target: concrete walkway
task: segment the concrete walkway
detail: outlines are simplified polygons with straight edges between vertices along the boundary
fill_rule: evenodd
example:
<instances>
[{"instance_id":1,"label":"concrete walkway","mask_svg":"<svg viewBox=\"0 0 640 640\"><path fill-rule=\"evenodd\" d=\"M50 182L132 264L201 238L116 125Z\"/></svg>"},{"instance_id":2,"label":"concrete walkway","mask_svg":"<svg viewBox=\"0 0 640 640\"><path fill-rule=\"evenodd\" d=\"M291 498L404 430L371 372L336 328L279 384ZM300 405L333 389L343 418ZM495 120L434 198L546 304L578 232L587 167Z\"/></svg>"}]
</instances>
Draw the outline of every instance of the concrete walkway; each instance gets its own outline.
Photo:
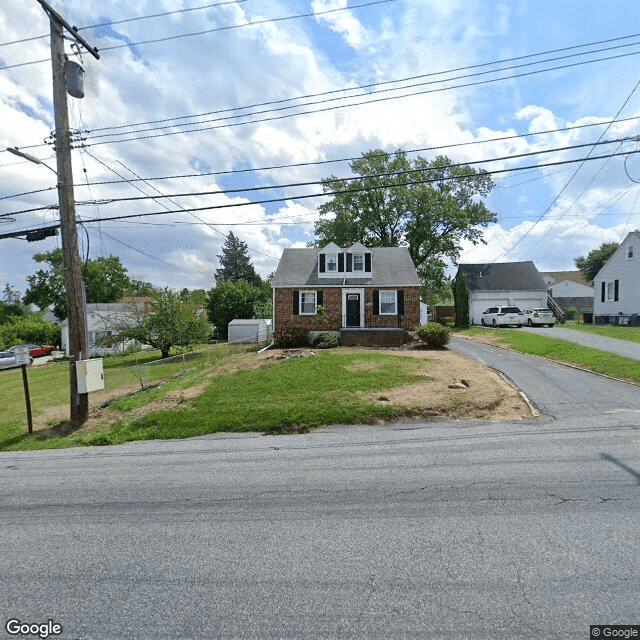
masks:
<instances>
[{"instance_id":1,"label":"concrete walkway","mask_svg":"<svg viewBox=\"0 0 640 640\"><path fill-rule=\"evenodd\" d=\"M546 336L567 341L628 357L640 360L640 343L637 343L619 339L600 336L566 328L561 328L557 326L553 328L535 327L523 327L519 330Z\"/></svg>"}]
</instances>

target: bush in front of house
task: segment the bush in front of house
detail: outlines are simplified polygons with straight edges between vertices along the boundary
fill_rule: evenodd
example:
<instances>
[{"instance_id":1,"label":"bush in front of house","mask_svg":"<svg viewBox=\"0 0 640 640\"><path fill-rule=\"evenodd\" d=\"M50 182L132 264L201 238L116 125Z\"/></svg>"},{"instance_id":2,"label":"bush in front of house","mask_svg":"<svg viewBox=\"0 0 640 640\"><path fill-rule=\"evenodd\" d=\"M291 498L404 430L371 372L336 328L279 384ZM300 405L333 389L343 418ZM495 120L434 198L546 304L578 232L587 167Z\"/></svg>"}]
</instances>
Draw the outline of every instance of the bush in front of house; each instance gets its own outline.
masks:
<instances>
[{"instance_id":1,"label":"bush in front of house","mask_svg":"<svg viewBox=\"0 0 640 640\"><path fill-rule=\"evenodd\" d=\"M420 327L415 332L416 337L426 346L430 348L444 348L449 342L451 334L449 328L438 323L428 323Z\"/></svg>"},{"instance_id":2,"label":"bush in front of house","mask_svg":"<svg viewBox=\"0 0 640 640\"><path fill-rule=\"evenodd\" d=\"M328 333L320 333L313 339L312 344L315 347L320 349L329 348L334 348L340 346L340 340L338 336Z\"/></svg>"},{"instance_id":3,"label":"bush in front of house","mask_svg":"<svg viewBox=\"0 0 640 640\"><path fill-rule=\"evenodd\" d=\"M577 315L577 308L573 306L570 306L565 309L565 315L566 319L571 320L572 320L576 319Z\"/></svg>"},{"instance_id":4,"label":"bush in front of house","mask_svg":"<svg viewBox=\"0 0 640 640\"><path fill-rule=\"evenodd\" d=\"M287 327L276 330L273 334L273 340L277 348L287 348L308 347L310 340L308 331L304 329L293 327Z\"/></svg>"}]
</instances>

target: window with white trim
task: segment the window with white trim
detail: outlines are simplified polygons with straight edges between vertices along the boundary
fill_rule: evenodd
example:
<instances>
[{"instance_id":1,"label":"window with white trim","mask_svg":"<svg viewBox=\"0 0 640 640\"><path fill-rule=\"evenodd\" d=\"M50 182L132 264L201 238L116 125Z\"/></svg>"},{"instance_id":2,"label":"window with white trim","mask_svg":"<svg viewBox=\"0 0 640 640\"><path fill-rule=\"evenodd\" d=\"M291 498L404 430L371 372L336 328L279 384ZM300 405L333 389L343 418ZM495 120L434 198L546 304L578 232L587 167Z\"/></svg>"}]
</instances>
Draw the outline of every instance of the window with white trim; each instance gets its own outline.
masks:
<instances>
[{"instance_id":1,"label":"window with white trim","mask_svg":"<svg viewBox=\"0 0 640 640\"><path fill-rule=\"evenodd\" d=\"M380 315L395 315L397 312L397 291L380 291L379 296L379 311Z\"/></svg>"},{"instance_id":2,"label":"window with white trim","mask_svg":"<svg viewBox=\"0 0 640 640\"><path fill-rule=\"evenodd\" d=\"M316 292L300 292L299 309L300 315L314 315L316 312Z\"/></svg>"},{"instance_id":3,"label":"window with white trim","mask_svg":"<svg viewBox=\"0 0 640 640\"><path fill-rule=\"evenodd\" d=\"M360 254L354 254L353 257L353 271L364 271L364 255Z\"/></svg>"},{"instance_id":4,"label":"window with white trim","mask_svg":"<svg viewBox=\"0 0 640 640\"><path fill-rule=\"evenodd\" d=\"M628 245L627 258L628 259L632 259L634 256L634 246L635 245L632 244Z\"/></svg>"},{"instance_id":5,"label":"window with white trim","mask_svg":"<svg viewBox=\"0 0 640 640\"><path fill-rule=\"evenodd\" d=\"M613 282L608 282L607 284L606 295L606 301L614 301L615 297L615 283Z\"/></svg>"},{"instance_id":6,"label":"window with white trim","mask_svg":"<svg viewBox=\"0 0 640 640\"><path fill-rule=\"evenodd\" d=\"M338 258L337 254L326 254L325 262L326 266L326 272L337 272L338 268Z\"/></svg>"}]
</instances>

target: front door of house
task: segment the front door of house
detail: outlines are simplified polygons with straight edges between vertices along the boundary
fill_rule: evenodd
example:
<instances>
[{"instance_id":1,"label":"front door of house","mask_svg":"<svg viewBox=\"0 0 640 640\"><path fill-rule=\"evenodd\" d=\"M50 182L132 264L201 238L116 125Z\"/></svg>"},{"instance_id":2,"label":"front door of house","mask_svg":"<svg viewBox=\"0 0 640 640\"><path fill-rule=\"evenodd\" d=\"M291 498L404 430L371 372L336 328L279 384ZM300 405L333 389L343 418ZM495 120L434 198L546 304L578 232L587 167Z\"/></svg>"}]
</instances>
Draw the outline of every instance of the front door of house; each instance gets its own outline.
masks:
<instances>
[{"instance_id":1,"label":"front door of house","mask_svg":"<svg viewBox=\"0 0 640 640\"><path fill-rule=\"evenodd\" d=\"M356 293L348 293L346 296L346 327L360 327L360 294Z\"/></svg>"}]
</instances>

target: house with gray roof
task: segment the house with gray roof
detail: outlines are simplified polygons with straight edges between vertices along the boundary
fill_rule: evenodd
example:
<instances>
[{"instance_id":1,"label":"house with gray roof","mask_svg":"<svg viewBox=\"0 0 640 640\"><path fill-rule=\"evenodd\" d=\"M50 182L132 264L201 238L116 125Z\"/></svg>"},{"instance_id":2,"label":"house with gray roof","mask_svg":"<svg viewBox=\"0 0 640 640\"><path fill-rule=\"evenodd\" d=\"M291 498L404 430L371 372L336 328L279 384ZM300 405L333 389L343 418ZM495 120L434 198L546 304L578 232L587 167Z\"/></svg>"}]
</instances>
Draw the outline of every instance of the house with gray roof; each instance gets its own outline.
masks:
<instances>
[{"instance_id":1,"label":"house with gray roof","mask_svg":"<svg viewBox=\"0 0 640 640\"><path fill-rule=\"evenodd\" d=\"M420 281L407 247L368 248L359 242L349 247L340 247L333 242L321 248L299 248L285 249L273 278L274 333L285 327L298 327L309 331L312 336L325 332L340 335L342 345L390 345L399 344L408 339L408 332L420 326Z\"/></svg>"},{"instance_id":2,"label":"house with gray roof","mask_svg":"<svg viewBox=\"0 0 640 640\"><path fill-rule=\"evenodd\" d=\"M496 306L515 306L521 309L547 307L549 302L547 284L532 261L520 262L472 264L460 264L456 276L457 280L464 274L469 294L469 319L472 324L481 324L481 314L489 307Z\"/></svg>"},{"instance_id":3,"label":"house with gray roof","mask_svg":"<svg viewBox=\"0 0 640 640\"><path fill-rule=\"evenodd\" d=\"M569 307L574 307L579 310L588 311L593 311L593 305L594 291L593 284L587 281L580 270L568 271L540 272L548 287L550 294L561 308L565 310Z\"/></svg>"}]
</instances>

